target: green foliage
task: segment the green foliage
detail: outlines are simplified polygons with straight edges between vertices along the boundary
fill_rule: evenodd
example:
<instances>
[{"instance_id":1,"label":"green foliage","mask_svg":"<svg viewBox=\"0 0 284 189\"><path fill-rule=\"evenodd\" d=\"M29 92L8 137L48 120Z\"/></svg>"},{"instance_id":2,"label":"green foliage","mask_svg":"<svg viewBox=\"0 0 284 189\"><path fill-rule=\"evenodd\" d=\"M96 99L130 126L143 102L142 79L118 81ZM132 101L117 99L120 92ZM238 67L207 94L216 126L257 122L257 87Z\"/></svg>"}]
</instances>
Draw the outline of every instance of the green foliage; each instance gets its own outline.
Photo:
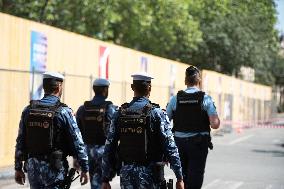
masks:
<instances>
[{"instance_id":1,"label":"green foliage","mask_svg":"<svg viewBox=\"0 0 284 189\"><path fill-rule=\"evenodd\" d=\"M275 70L280 70L284 67L283 58L278 57L279 46L276 32L274 28L276 21L276 13L274 0L158 0L76 0L0 0L0 11L40 22L78 33L157 55L195 65L204 68L218 71L231 75L238 75L241 66L247 66L255 69L257 82L271 85L278 81L279 75Z\"/></svg>"},{"instance_id":2,"label":"green foliage","mask_svg":"<svg viewBox=\"0 0 284 189\"><path fill-rule=\"evenodd\" d=\"M224 73L237 75L241 66L248 66L254 68L256 72L256 81L267 84L272 84L274 80L271 70L271 66L278 51L277 33L274 29L274 25L276 21L276 15L275 6L272 0L249 0L251 1L236 0L224 1L204 1L204 3L198 7L194 7L194 11L190 10L189 12L192 12L193 16L200 20L201 24L201 29L203 33L203 43L201 43L198 50L193 53L192 60L193 63L203 68L216 70Z\"/></svg>"}]
</instances>

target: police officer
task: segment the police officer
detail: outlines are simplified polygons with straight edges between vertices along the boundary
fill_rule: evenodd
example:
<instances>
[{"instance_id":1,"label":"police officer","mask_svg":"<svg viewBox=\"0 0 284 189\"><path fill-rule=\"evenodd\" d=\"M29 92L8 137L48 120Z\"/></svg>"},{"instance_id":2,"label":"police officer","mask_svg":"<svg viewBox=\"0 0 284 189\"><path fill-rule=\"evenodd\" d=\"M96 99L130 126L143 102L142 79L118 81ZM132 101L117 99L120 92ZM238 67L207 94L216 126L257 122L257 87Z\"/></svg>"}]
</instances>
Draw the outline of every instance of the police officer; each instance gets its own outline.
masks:
<instances>
[{"instance_id":1,"label":"police officer","mask_svg":"<svg viewBox=\"0 0 284 189\"><path fill-rule=\"evenodd\" d=\"M188 87L183 91L179 91L176 96L172 97L167 107L167 112L170 119L173 119L174 126L173 128L176 142L180 155L182 164L183 174L185 182L185 189L200 189L202 185L203 181L205 167L208 151L208 147L212 149L213 148L210 135L210 127L216 129L220 126L220 121L218 117L214 103L211 97L198 89L201 81L200 71L195 66L191 66L186 69L185 76L185 83Z\"/></svg>"},{"instance_id":2,"label":"police officer","mask_svg":"<svg viewBox=\"0 0 284 189\"><path fill-rule=\"evenodd\" d=\"M103 182L102 189L109 189L110 187L109 181L112 179L115 166L115 154L118 153L121 167L120 170L120 185L122 189L148 189L159 188L160 183L163 181L163 167L162 163L164 154L167 157L177 178L176 188L183 189L183 181L181 165L177 147L176 147L168 118L165 112L160 109L158 105L153 103L148 99L151 91L151 77L145 73L132 74L133 82L131 87L134 92L134 98L130 103L126 103L121 106L120 110L115 113L107 139L103 159Z\"/></svg>"},{"instance_id":3,"label":"police officer","mask_svg":"<svg viewBox=\"0 0 284 189\"><path fill-rule=\"evenodd\" d=\"M90 183L92 189L100 189L102 181L101 174L101 165L102 157L104 150L104 145L111 121L112 116L115 111L115 107L111 101L105 101L108 96L108 91L110 83L107 79L98 78L93 83L93 88L95 95L91 101L87 101L81 106L79 108L76 115L77 122L82 134L84 142L85 143L89 159L90 175Z\"/></svg>"},{"instance_id":4,"label":"police officer","mask_svg":"<svg viewBox=\"0 0 284 189\"><path fill-rule=\"evenodd\" d=\"M24 169L27 173L31 189L58 189L63 187L68 170L68 163L66 157L69 155L76 157L82 169L80 180L82 185L88 183L88 160L81 134L71 109L66 105L60 102L60 98L62 93L63 88L62 86L64 77L60 74L55 72L47 72L43 74L43 87L45 95L41 100L32 100L22 113L21 120L19 126L18 136L16 140L15 159L15 181L19 184L23 185L25 182L25 175L23 171Z\"/></svg>"}]
</instances>

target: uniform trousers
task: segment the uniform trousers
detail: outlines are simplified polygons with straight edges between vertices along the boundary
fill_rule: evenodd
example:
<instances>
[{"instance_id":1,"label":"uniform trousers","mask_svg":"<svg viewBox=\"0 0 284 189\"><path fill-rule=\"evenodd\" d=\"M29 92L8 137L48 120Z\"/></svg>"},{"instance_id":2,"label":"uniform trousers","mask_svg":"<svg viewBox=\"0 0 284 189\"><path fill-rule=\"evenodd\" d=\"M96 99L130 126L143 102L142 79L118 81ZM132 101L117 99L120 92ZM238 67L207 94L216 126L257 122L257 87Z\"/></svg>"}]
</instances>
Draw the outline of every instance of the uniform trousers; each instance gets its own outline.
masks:
<instances>
[{"instance_id":1,"label":"uniform trousers","mask_svg":"<svg viewBox=\"0 0 284 189\"><path fill-rule=\"evenodd\" d=\"M121 167L120 174L120 185L121 189L161 189L159 186L161 181L157 181L157 179L154 175L153 168L153 164L145 166L143 165L131 164L127 164L129 165L124 165ZM164 172L163 171L161 177L163 177ZM161 168L164 169L164 168L165 167ZM164 178L159 178L162 179Z\"/></svg>"},{"instance_id":2,"label":"uniform trousers","mask_svg":"<svg viewBox=\"0 0 284 189\"><path fill-rule=\"evenodd\" d=\"M60 189L59 183L61 183L64 179L66 175L66 171L69 169L63 167L59 170L55 170L51 168L49 164L45 161L40 160L36 158L29 158L26 163L25 168L27 170L28 178L30 184L30 188L33 189Z\"/></svg>"},{"instance_id":3,"label":"uniform trousers","mask_svg":"<svg viewBox=\"0 0 284 189\"><path fill-rule=\"evenodd\" d=\"M206 161L208 153L208 143L207 136L204 136L198 135L196 136L184 138L175 137L175 141L180 155L182 168L184 179L185 188L188 189L201 189L203 181L205 169Z\"/></svg>"},{"instance_id":4,"label":"uniform trousers","mask_svg":"<svg viewBox=\"0 0 284 189\"><path fill-rule=\"evenodd\" d=\"M88 155L88 161L89 167L90 179L91 189L99 189L101 188L102 180L102 158L104 151L104 145L87 145L86 147Z\"/></svg>"}]
</instances>

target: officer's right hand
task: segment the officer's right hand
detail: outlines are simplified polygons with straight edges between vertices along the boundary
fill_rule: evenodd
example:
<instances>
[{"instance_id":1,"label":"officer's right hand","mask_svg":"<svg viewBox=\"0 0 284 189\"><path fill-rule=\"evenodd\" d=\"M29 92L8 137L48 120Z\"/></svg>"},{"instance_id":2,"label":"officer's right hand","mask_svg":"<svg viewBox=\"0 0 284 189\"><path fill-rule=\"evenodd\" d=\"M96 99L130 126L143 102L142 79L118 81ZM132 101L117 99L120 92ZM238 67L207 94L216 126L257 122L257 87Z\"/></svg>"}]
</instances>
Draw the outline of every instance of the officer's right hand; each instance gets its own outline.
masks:
<instances>
[{"instance_id":1,"label":"officer's right hand","mask_svg":"<svg viewBox=\"0 0 284 189\"><path fill-rule=\"evenodd\" d=\"M73 166L78 172L80 170L80 166L78 160L74 158L73 159Z\"/></svg>"},{"instance_id":2,"label":"officer's right hand","mask_svg":"<svg viewBox=\"0 0 284 189\"><path fill-rule=\"evenodd\" d=\"M88 181L89 177L88 172L81 172L80 179L81 186L82 185L86 185L84 184L88 183Z\"/></svg>"},{"instance_id":3,"label":"officer's right hand","mask_svg":"<svg viewBox=\"0 0 284 189\"><path fill-rule=\"evenodd\" d=\"M184 184L183 180L178 180L176 183L176 189L184 189Z\"/></svg>"},{"instance_id":4,"label":"officer's right hand","mask_svg":"<svg viewBox=\"0 0 284 189\"><path fill-rule=\"evenodd\" d=\"M15 174L15 179L16 183L21 184L19 185L24 185L25 181L25 175L23 171L16 171Z\"/></svg>"},{"instance_id":5,"label":"officer's right hand","mask_svg":"<svg viewBox=\"0 0 284 189\"><path fill-rule=\"evenodd\" d=\"M111 187L109 183L110 182L103 182L101 188L102 189L111 189Z\"/></svg>"}]
</instances>

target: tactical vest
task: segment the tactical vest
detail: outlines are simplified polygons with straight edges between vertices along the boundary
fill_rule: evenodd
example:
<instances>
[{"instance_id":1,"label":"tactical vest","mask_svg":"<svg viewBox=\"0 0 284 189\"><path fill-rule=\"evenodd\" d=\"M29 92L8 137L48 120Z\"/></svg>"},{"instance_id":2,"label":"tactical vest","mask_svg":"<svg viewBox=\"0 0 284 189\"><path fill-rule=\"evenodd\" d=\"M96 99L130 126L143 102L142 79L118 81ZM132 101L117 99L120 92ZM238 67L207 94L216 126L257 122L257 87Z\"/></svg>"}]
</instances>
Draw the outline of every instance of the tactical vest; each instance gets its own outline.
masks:
<instances>
[{"instance_id":1,"label":"tactical vest","mask_svg":"<svg viewBox=\"0 0 284 189\"><path fill-rule=\"evenodd\" d=\"M161 161L163 155L163 151L161 147L161 143L159 133L155 131L159 130L159 122L155 123L155 120L151 119L151 110L155 107L159 106L155 104L148 104L139 110L134 110L130 108L128 103L122 105L119 111L119 117L118 119L120 143L119 144L119 156L122 161L128 163L132 163L134 162L143 164L147 163L151 161Z\"/></svg>"},{"instance_id":2,"label":"tactical vest","mask_svg":"<svg viewBox=\"0 0 284 189\"><path fill-rule=\"evenodd\" d=\"M187 93L184 91L179 91L177 95L177 104L173 119L174 125L173 129L174 131L185 132L210 132L210 127L209 118L207 112L202 108L204 96L205 94L204 92L200 91L193 93Z\"/></svg>"},{"instance_id":3,"label":"tactical vest","mask_svg":"<svg viewBox=\"0 0 284 189\"><path fill-rule=\"evenodd\" d=\"M106 115L107 107L112 103L106 100L103 104L99 105L93 105L91 101L86 101L84 104L84 109L83 114L81 118L82 126L80 129L85 143L88 144L104 145L105 144L106 136Z\"/></svg>"},{"instance_id":4,"label":"tactical vest","mask_svg":"<svg viewBox=\"0 0 284 189\"><path fill-rule=\"evenodd\" d=\"M43 155L50 154L53 150L59 146L55 146L59 143L59 138L58 127L55 118L57 115L59 108L66 105L59 102L54 105L45 105L37 101L30 101L30 108L29 113L27 117L25 137L26 150L28 154L33 155Z\"/></svg>"}]
</instances>

